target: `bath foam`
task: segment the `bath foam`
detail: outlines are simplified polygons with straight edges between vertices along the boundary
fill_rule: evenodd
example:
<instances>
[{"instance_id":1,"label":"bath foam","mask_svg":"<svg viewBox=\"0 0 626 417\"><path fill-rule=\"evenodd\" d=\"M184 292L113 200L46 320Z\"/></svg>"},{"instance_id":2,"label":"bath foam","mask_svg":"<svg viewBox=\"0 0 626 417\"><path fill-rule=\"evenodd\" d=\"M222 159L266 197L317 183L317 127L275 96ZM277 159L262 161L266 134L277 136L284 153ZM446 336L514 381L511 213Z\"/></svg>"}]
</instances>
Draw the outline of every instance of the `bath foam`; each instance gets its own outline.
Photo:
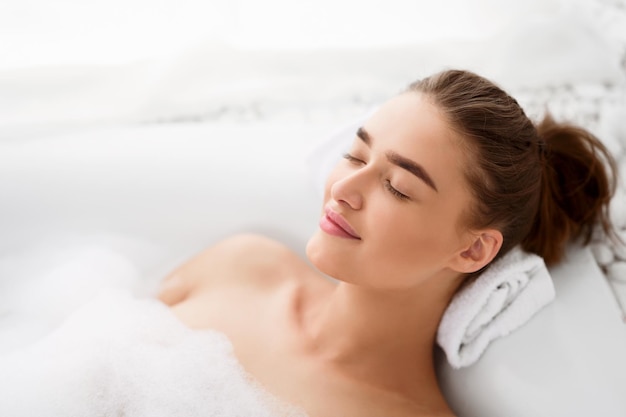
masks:
<instances>
[{"instance_id":1,"label":"bath foam","mask_svg":"<svg viewBox=\"0 0 626 417\"><path fill-rule=\"evenodd\" d=\"M0 416L123 416L144 417L197 416L210 417L251 416L260 417L281 416L297 417L306 415L296 408L283 404L264 391L247 375L234 356L232 346L223 334L209 330L192 330L183 325L164 304L152 299L136 299L126 290L106 290L75 312L57 329L46 337L24 349L0 356Z\"/></svg>"},{"instance_id":2,"label":"bath foam","mask_svg":"<svg viewBox=\"0 0 626 417\"><path fill-rule=\"evenodd\" d=\"M125 289L137 294L147 274L140 266L138 254L124 249L130 242L134 247L139 245L142 252L148 248L134 239L131 243L127 238L123 245L120 238L92 237L86 238L56 236L47 241L43 240L26 248L3 254L0 258L0 356L33 343L55 330L75 311L105 289Z\"/></svg>"}]
</instances>

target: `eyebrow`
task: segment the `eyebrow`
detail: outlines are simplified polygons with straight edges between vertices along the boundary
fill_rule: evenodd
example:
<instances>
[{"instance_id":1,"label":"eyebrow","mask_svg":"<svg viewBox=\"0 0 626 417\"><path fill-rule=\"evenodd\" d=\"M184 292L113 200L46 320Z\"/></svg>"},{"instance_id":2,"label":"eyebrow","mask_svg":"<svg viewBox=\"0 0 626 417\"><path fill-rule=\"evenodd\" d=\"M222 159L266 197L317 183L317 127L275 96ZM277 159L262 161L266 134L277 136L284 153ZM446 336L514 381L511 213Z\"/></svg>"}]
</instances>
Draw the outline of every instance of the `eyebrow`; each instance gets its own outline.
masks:
<instances>
[{"instance_id":1,"label":"eyebrow","mask_svg":"<svg viewBox=\"0 0 626 417\"><path fill-rule=\"evenodd\" d=\"M437 192L439 192L433 180L423 167L417 163L392 151L386 152L387 160L395 165L408 171L420 179ZM363 127L359 127L357 131L357 135L363 142L369 146L372 144L372 138L369 134Z\"/></svg>"}]
</instances>

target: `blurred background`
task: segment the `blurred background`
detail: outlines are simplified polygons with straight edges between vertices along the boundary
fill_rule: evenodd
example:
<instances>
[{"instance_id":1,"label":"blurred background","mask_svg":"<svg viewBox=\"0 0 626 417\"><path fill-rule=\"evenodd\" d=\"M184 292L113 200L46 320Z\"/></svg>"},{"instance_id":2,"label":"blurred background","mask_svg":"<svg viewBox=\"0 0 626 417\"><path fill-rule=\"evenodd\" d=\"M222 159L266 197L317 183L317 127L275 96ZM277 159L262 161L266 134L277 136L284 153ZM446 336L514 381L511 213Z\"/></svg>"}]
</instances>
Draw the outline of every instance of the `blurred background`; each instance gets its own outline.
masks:
<instances>
[{"instance_id":1,"label":"blurred background","mask_svg":"<svg viewBox=\"0 0 626 417\"><path fill-rule=\"evenodd\" d=\"M306 240L317 226L320 205L310 181L319 186L326 179L322 172L341 155L330 132L360 117L416 79L452 67L473 70L492 79L512 94L534 120L549 110L559 120L571 120L596 133L619 160L623 181L609 209L619 234L626 242L626 0L0 0L0 370L0 416L12 415L1 403L15 403L24 415L91 415L75 411L82 398L97 401L123 391L123 410L133 409L127 387L153 387L161 374L143 384L126 383L90 356L92 346L81 342L81 331L92 327L77 311L104 289L127 290L146 297L154 294L161 278L197 251L234 232L257 232L277 238L303 255ZM578 407L576 392L588 408L576 408L575 415L612 415L603 408L622 403L623 334L609 327L626 321L626 249L595 235L591 249L621 309L617 308L602 280L595 286L569 286L558 314L567 320L541 321L549 326L530 331L541 343L510 343L523 348L505 352L512 367L482 368L477 379L498 390L460 378L467 407L498 407L508 401L519 416L520 401L532 411L525 415L557 415L544 405L553 397L558 407ZM27 348L53 332L72 314L85 324L50 352L64 352L63 357ZM118 302L101 316L124 321L108 329L128 329ZM96 358L117 359L98 331ZM570 264L584 280L567 282L587 284L599 271ZM591 309L614 314L617 321L601 323ZM180 394L180 378L171 378L176 387L162 386L162 392ZM49 411L66 403L75 414ZM10 370L16 370L24 385L14 384ZM150 350L140 345L141 356L153 361ZM128 343L119 358L128 358ZM567 325L552 333L554 323ZM588 295L584 303L571 296ZM126 369L127 361L111 369ZM29 409L41 405L42 414Z\"/></svg>"},{"instance_id":2,"label":"blurred background","mask_svg":"<svg viewBox=\"0 0 626 417\"><path fill-rule=\"evenodd\" d=\"M547 105L559 115L597 126L599 117L620 118L625 107L626 27L626 1L620 0L315 0L88 0L3 0L0 4L0 139L11 140L91 126L136 123L250 123L263 122L292 123L311 122L332 125L361 113L401 90L408 82L442 68L457 67L470 69L492 78L517 96L530 113L542 114Z\"/></svg>"},{"instance_id":3,"label":"blurred background","mask_svg":"<svg viewBox=\"0 0 626 417\"><path fill-rule=\"evenodd\" d=\"M329 132L365 114L414 80L446 68L470 69L491 78L512 94L534 120L549 110L557 119L573 121L596 133L619 160L623 181L610 207L614 222L626 241L626 0L46 0L0 0L0 298L0 353L43 335L98 288L129 285L131 275L161 279L165 271L217 237L252 230L278 237L302 249L301 236L308 237L319 216L317 199L303 185L310 179L304 161L312 156L306 145L328 155ZM610 280L626 315L626 251L595 236L594 256ZM227 162L236 154L237 164Z\"/></svg>"},{"instance_id":4,"label":"blurred background","mask_svg":"<svg viewBox=\"0 0 626 417\"><path fill-rule=\"evenodd\" d=\"M116 64L170 55L195 44L206 42L223 43L233 46L265 49L300 48L396 46L446 39L479 39L488 37L510 26L521 17L536 18L562 12L561 8L573 2L544 1L446 0L434 2L402 0L289 1L285 0L161 0L157 1L135 0L90 1L64 0L52 3L38 0L3 1L2 19L4 49L1 64L8 69L43 65L86 64Z\"/></svg>"}]
</instances>

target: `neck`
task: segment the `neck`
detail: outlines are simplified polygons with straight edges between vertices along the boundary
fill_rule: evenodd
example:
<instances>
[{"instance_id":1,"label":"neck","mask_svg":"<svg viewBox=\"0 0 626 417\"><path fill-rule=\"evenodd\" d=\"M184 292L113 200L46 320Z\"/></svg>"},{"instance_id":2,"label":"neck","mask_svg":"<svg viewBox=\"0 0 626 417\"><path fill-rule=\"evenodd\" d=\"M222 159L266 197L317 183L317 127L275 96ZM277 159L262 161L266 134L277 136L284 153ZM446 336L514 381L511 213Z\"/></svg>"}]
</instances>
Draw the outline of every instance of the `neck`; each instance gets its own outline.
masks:
<instances>
[{"instance_id":1,"label":"neck","mask_svg":"<svg viewBox=\"0 0 626 417\"><path fill-rule=\"evenodd\" d=\"M438 325L454 290L450 285L444 286L439 283L452 281L434 278L417 288L398 290L378 290L341 282L329 296L309 300L302 316L302 328L305 333L309 351L349 376L363 382L369 382L382 388L413 394L418 390L423 391L426 383L437 386L432 354Z\"/></svg>"}]
</instances>

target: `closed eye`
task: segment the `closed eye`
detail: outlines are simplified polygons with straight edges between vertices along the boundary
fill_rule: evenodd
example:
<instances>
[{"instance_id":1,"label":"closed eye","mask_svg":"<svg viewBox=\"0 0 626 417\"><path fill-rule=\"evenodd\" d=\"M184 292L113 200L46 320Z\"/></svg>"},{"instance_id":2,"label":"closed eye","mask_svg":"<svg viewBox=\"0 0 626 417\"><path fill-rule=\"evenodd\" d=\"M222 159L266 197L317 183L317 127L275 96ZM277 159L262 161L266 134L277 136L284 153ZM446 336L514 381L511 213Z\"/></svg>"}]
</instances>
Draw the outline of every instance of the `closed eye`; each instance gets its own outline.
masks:
<instances>
[{"instance_id":1,"label":"closed eye","mask_svg":"<svg viewBox=\"0 0 626 417\"><path fill-rule=\"evenodd\" d=\"M352 163L360 165L364 164L366 163L362 160L357 158L349 153L345 153L343 156L345 159Z\"/></svg>"},{"instance_id":2,"label":"closed eye","mask_svg":"<svg viewBox=\"0 0 626 417\"><path fill-rule=\"evenodd\" d=\"M410 197L402 193L392 186L390 180L385 180L384 186L393 196L402 201L410 200ZM365 161L362 160L354 156L349 153L346 153L342 156L351 163L357 165L366 165Z\"/></svg>"},{"instance_id":3,"label":"closed eye","mask_svg":"<svg viewBox=\"0 0 626 417\"><path fill-rule=\"evenodd\" d=\"M385 184L385 188L389 191L396 197L401 200L404 201L410 200L410 197L402 193L396 189L392 186L390 181L386 179Z\"/></svg>"}]
</instances>

